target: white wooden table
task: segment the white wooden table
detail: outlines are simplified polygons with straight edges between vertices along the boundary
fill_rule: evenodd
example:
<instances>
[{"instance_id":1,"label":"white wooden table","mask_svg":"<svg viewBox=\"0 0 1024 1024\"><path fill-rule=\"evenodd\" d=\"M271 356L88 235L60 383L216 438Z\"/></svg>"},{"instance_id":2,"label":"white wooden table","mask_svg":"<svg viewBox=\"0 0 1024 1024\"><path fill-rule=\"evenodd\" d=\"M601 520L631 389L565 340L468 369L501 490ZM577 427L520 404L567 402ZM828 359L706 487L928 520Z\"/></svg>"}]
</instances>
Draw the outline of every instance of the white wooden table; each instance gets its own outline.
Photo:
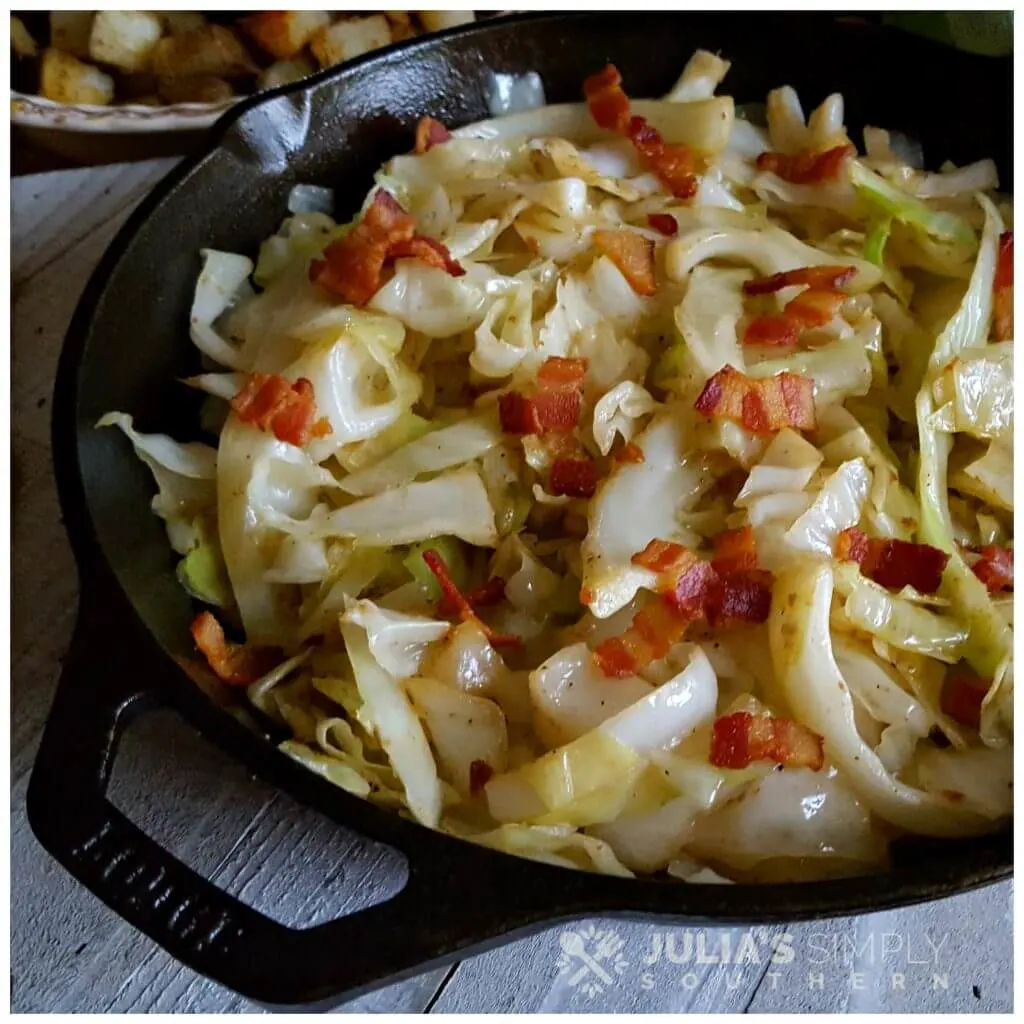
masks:
<instances>
[{"instance_id":1,"label":"white wooden table","mask_svg":"<svg viewBox=\"0 0 1024 1024\"><path fill-rule=\"evenodd\" d=\"M82 889L40 849L26 824L24 798L29 772L73 624L77 595L74 565L60 524L49 454L50 397L56 361L66 327L85 281L126 214L174 161L20 177L12 184L13 376L12 877L12 1010L23 1012L182 1011L211 1012L253 1009L246 1001L183 968ZM692 931L598 921L571 926L601 958L601 975L561 950L570 927L561 927L371 994L342 1007L345 1011L531 1012L536 1011L1008 1011L1012 1004L1011 884L1004 884L928 906L852 919L753 931L754 955L739 931ZM397 862L386 853L262 784L168 713L145 718L128 734L118 759L111 797L133 820L223 887L282 921L307 925L363 904L392 878ZM773 938L793 955L774 965L766 958ZM603 942L599 933L611 929L622 944Z\"/></svg>"}]
</instances>

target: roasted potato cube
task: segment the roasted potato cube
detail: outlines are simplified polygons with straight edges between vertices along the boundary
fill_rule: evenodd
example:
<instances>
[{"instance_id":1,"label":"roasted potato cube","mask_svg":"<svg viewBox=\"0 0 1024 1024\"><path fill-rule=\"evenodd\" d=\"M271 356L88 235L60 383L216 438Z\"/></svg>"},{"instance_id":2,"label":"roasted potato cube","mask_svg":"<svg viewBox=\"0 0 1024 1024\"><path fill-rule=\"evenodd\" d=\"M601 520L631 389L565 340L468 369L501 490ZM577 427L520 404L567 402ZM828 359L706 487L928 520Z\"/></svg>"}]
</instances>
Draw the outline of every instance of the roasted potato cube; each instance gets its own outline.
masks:
<instances>
[{"instance_id":1,"label":"roasted potato cube","mask_svg":"<svg viewBox=\"0 0 1024 1024\"><path fill-rule=\"evenodd\" d=\"M151 71L160 78L192 76L209 76L229 79L257 73L258 68L240 40L231 30L223 26L211 24L190 32L161 39L154 48L150 60Z\"/></svg>"},{"instance_id":2,"label":"roasted potato cube","mask_svg":"<svg viewBox=\"0 0 1024 1024\"><path fill-rule=\"evenodd\" d=\"M470 23L476 19L473 11L421 11L417 13L425 30L429 32L439 31Z\"/></svg>"},{"instance_id":3,"label":"roasted potato cube","mask_svg":"<svg viewBox=\"0 0 1024 1024\"><path fill-rule=\"evenodd\" d=\"M108 105L114 97L114 79L90 64L84 63L67 53L48 47L42 54L40 92L43 97L62 103L75 104Z\"/></svg>"},{"instance_id":4,"label":"roasted potato cube","mask_svg":"<svg viewBox=\"0 0 1024 1024\"><path fill-rule=\"evenodd\" d=\"M407 12L389 12L384 12L390 26L392 42L401 42L413 37L418 33L412 22L411 14Z\"/></svg>"},{"instance_id":5,"label":"roasted potato cube","mask_svg":"<svg viewBox=\"0 0 1024 1024\"><path fill-rule=\"evenodd\" d=\"M382 14L363 18L353 18L335 23L319 31L312 39L310 47L322 68L329 67L387 45L391 42L391 34L387 20Z\"/></svg>"},{"instance_id":6,"label":"roasted potato cube","mask_svg":"<svg viewBox=\"0 0 1024 1024\"><path fill-rule=\"evenodd\" d=\"M149 58L154 46L163 34L163 27L159 17L142 11L97 11L90 34L89 53L94 61L115 66L126 71L142 71L148 66Z\"/></svg>"},{"instance_id":7,"label":"roasted potato cube","mask_svg":"<svg viewBox=\"0 0 1024 1024\"><path fill-rule=\"evenodd\" d=\"M24 58L35 57L39 54L35 41L20 18L11 15L10 19L12 48L16 56Z\"/></svg>"},{"instance_id":8,"label":"roasted potato cube","mask_svg":"<svg viewBox=\"0 0 1024 1024\"><path fill-rule=\"evenodd\" d=\"M262 72L257 81L257 89L262 90L273 89L299 80L313 74L316 69L312 62L305 57L298 57L294 59L277 61Z\"/></svg>"},{"instance_id":9,"label":"roasted potato cube","mask_svg":"<svg viewBox=\"0 0 1024 1024\"><path fill-rule=\"evenodd\" d=\"M158 92L161 99L168 104L189 103L221 103L233 98L235 94L230 84L223 79L211 76L185 76L159 79Z\"/></svg>"},{"instance_id":10,"label":"roasted potato cube","mask_svg":"<svg viewBox=\"0 0 1024 1024\"><path fill-rule=\"evenodd\" d=\"M206 18L203 13L194 11L163 11L158 13L163 23L165 32L170 35L179 35L202 28L207 24Z\"/></svg>"},{"instance_id":11,"label":"roasted potato cube","mask_svg":"<svg viewBox=\"0 0 1024 1024\"><path fill-rule=\"evenodd\" d=\"M244 18L240 24L262 49L279 60L290 59L300 52L316 33L330 23L329 13L323 11L267 11Z\"/></svg>"},{"instance_id":12,"label":"roasted potato cube","mask_svg":"<svg viewBox=\"0 0 1024 1024\"><path fill-rule=\"evenodd\" d=\"M90 38L95 11L54 11L49 13L50 33L50 44L52 48L68 53L76 57L84 59L90 56L89 48Z\"/></svg>"}]
</instances>

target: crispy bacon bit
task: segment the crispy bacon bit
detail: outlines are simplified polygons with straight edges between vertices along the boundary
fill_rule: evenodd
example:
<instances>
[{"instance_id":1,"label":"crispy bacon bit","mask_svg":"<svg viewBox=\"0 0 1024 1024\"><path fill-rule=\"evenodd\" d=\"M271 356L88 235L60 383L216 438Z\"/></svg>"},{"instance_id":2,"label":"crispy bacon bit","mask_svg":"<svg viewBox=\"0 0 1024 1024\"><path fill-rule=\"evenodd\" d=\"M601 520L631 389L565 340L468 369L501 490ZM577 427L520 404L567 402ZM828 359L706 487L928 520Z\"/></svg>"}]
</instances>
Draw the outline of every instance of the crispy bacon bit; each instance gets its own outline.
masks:
<instances>
[{"instance_id":1,"label":"crispy bacon bit","mask_svg":"<svg viewBox=\"0 0 1024 1024\"><path fill-rule=\"evenodd\" d=\"M592 236L595 246L610 259L622 273L636 294L643 296L653 296L657 289L655 274L654 243L650 240L635 232L627 230L597 230Z\"/></svg>"},{"instance_id":2,"label":"crispy bacon bit","mask_svg":"<svg viewBox=\"0 0 1024 1024\"><path fill-rule=\"evenodd\" d=\"M538 390L531 399L517 392L509 392L499 396L499 412L502 428L506 433L521 434L539 434L545 431L570 431L578 423L582 402L583 383L586 369L586 360L549 357L538 371Z\"/></svg>"},{"instance_id":3,"label":"crispy bacon bit","mask_svg":"<svg viewBox=\"0 0 1024 1024\"><path fill-rule=\"evenodd\" d=\"M595 658L599 668L605 676L620 678L635 674L647 664L665 657L673 645L681 640L691 622L698 618L691 609L678 606L663 598L641 610L634 618L630 627L620 636L603 641L595 650Z\"/></svg>"},{"instance_id":4,"label":"crispy bacon bit","mask_svg":"<svg viewBox=\"0 0 1024 1024\"><path fill-rule=\"evenodd\" d=\"M841 561L853 561L861 565L867 560L869 549L869 539L863 531L855 528L846 528L839 534L835 550L835 557Z\"/></svg>"},{"instance_id":5,"label":"crispy bacon bit","mask_svg":"<svg viewBox=\"0 0 1024 1024\"><path fill-rule=\"evenodd\" d=\"M537 377L539 385L544 389L558 390L568 388L581 389L585 378L586 368L586 360L560 357L549 357L540 367Z\"/></svg>"},{"instance_id":6,"label":"crispy bacon bit","mask_svg":"<svg viewBox=\"0 0 1024 1024\"><path fill-rule=\"evenodd\" d=\"M665 596L678 608L685 611L694 618L700 618L704 616L707 604L717 584L717 575L709 561L697 560L679 574L670 593Z\"/></svg>"},{"instance_id":7,"label":"crispy bacon bit","mask_svg":"<svg viewBox=\"0 0 1024 1024\"><path fill-rule=\"evenodd\" d=\"M838 560L858 562L863 574L883 587L896 590L909 586L923 594L934 594L939 588L950 555L929 545L898 540L869 538L855 527L840 532L835 551Z\"/></svg>"},{"instance_id":8,"label":"crispy bacon bit","mask_svg":"<svg viewBox=\"0 0 1024 1024\"><path fill-rule=\"evenodd\" d=\"M996 545L986 545L981 550L981 557L973 564L972 568L975 574L985 585L991 594L1013 589L1013 549L1000 547Z\"/></svg>"},{"instance_id":9,"label":"crispy bacon bit","mask_svg":"<svg viewBox=\"0 0 1024 1024\"><path fill-rule=\"evenodd\" d=\"M837 315L847 295L834 289L808 288L788 303L781 314L767 314L754 317L748 325L744 335L744 343L792 347L796 345L804 330L825 325Z\"/></svg>"},{"instance_id":10,"label":"crispy bacon bit","mask_svg":"<svg viewBox=\"0 0 1024 1024\"><path fill-rule=\"evenodd\" d=\"M999 242L999 252L994 287L993 336L996 341L1004 341L1013 339L1014 323L1013 309L1014 295L1013 270L1013 232L1009 231L1001 235Z\"/></svg>"},{"instance_id":11,"label":"crispy bacon bit","mask_svg":"<svg viewBox=\"0 0 1024 1024\"><path fill-rule=\"evenodd\" d=\"M643 550L633 555L631 559L632 564L645 568L657 574L664 585L663 589L673 589L676 582L683 573L699 561L698 556L684 545L653 538Z\"/></svg>"},{"instance_id":12,"label":"crispy bacon bit","mask_svg":"<svg viewBox=\"0 0 1024 1024\"><path fill-rule=\"evenodd\" d=\"M807 767L819 772L824 764L824 739L798 722L789 719L739 712L718 718L713 724L710 763L718 767L736 769L745 768L755 761L770 761L791 768Z\"/></svg>"},{"instance_id":13,"label":"crispy bacon bit","mask_svg":"<svg viewBox=\"0 0 1024 1024\"><path fill-rule=\"evenodd\" d=\"M631 117L626 133L633 143L645 166L654 173L671 194L680 199L692 198L698 192L699 182L695 172L695 155L692 149L686 145L665 143L658 131L649 125L644 117Z\"/></svg>"},{"instance_id":14,"label":"crispy bacon bit","mask_svg":"<svg viewBox=\"0 0 1024 1024\"><path fill-rule=\"evenodd\" d=\"M720 574L757 569L758 565L754 533L752 527L748 525L741 528L723 531L715 537L712 567Z\"/></svg>"},{"instance_id":15,"label":"crispy bacon bit","mask_svg":"<svg viewBox=\"0 0 1024 1024\"><path fill-rule=\"evenodd\" d=\"M676 237L678 230L678 225L674 217L669 214L655 214L648 215L648 223L650 227L666 237Z\"/></svg>"},{"instance_id":16,"label":"crispy bacon bit","mask_svg":"<svg viewBox=\"0 0 1024 1024\"><path fill-rule=\"evenodd\" d=\"M451 276L456 277L464 276L466 272L460 263L453 258L445 245L439 241L425 236L417 235L406 241L401 241L390 247L388 254L389 259L413 258L418 259L430 266L444 270Z\"/></svg>"},{"instance_id":17,"label":"crispy bacon bit","mask_svg":"<svg viewBox=\"0 0 1024 1024\"><path fill-rule=\"evenodd\" d=\"M753 380L731 366L726 366L708 380L695 404L695 409L706 416L730 419L757 434L767 434L789 427L799 430L813 430L816 423L812 380L792 373L783 372L766 379Z\"/></svg>"},{"instance_id":18,"label":"crispy bacon bit","mask_svg":"<svg viewBox=\"0 0 1024 1024\"><path fill-rule=\"evenodd\" d=\"M518 646L522 643L519 637L493 632L487 624L480 620L468 598L461 593L458 587L452 579L443 558L434 550L428 550L423 553L424 561L437 580L442 590L443 596L442 601L447 600L448 604L464 622L474 622L483 632L493 647L508 646Z\"/></svg>"},{"instance_id":19,"label":"crispy bacon bit","mask_svg":"<svg viewBox=\"0 0 1024 1024\"><path fill-rule=\"evenodd\" d=\"M705 603L705 612L709 625L713 627L733 625L739 623L764 623L770 615L772 595L772 575L766 571L752 569L729 572L715 577Z\"/></svg>"},{"instance_id":20,"label":"crispy bacon bit","mask_svg":"<svg viewBox=\"0 0 1024 1024\"><path fill-rule=\"evenodd\" d=\"M276 656L272 650L234 643L227 640L219 622L211 612L203 611L192 622L191 633L196 646L205 657L218 678L228 685L247 686L267 673L273 666Z\"/></svg>"},{"instance_id":21,"label":"crispy bacon bit","mask_svg":"<svg viewBox=\"0 0 1024 1024\"><path fill-rule=\"evenodd\" d=\"M474 796L482 792L487 782L494 776L494 770L490 764L484 760L475 760L471 762L469 772L469 784L470 794Z\"/></svg>"},{"instance_id":22,"label":"crispy bacon bit","mask_svg":"<svg viewBox=\"0 0 1024 1024\"><path fill-rule=\"evenodd\" d=\"M680 198L690 198L696 194L698 186L693 151L685 145L665 143L657 130L650 126L644 117L631 117L629 100L621 86L621 75L614 66L609 64L601 72L585 79L583 89L592 117L600 127L630 138L644 165L653 172L672 194Z\"/></svg>"},{"instance_id":23,"label":"crispy bacon bit","mask_svg":"<svg viewBox=\"0 0 1024 1024\"><path fill-rule=\"evenodd\" d=\"M758 170L772 172L781 178L795 184L816 184L837 179L847 159L856 155L856 150L854 146L846 144L818 153L803 152L791 155L766 152L759 155L756 164Z\"/></svg>"},{"instance_id":24,"label":"crispy bacon bit","mask_svg":"<svg viewBox=\"0 0 1024 1024\"><path fill-rule=\"evenodd\" d=\"M744 332L743 341L745 345L758 345L787 348L797 347L803 329L796 319L783 314L765 314L753 317L748 324Z\"/></svg>"},{"instance_id":25,"label":"crispy bacon bit","mask_svg":"<svg viewBox=\"0 0 1024 1024\"><path fill-rule=\"evenodd\" d=\"M490 578L484 585L464 595L465 599L474 610L499 604L505 597L505 581L502 577L496 576ZM443 615L455 615L459 613L459 605L445 593L438 604L438 612Z\"/></svg>"},{"instance_id":26,"label":"crispy bacon bit","mask_svg":"<svg viewBox=\"0 0 1024 1024\"><path fill-rule=\"evenodd\" d=\"M314 422L316 414L315 396L311 382L305 378L299 378L293 384L276 374L252 373L247 378L242 388L232 400L231 407L240 420L251 424L264 431L270 430L279 440L299 446L305 445L311 436L323 436L324 427L330 432L330 423L325 419Z\"/></svg>"},{"instance_id":27,"label":"crispy bacon bit","mask_svg":"<svg viewBox=\"0 0 1024 1024\"><path fill-rule=\"evenodd\" d=\"M512 434L539 434L543 429L538 417L534 401L514 391L500 395L498 401L500 422L504 432Z\"/></svg>"},{"instance_id":28,"label":"crispy bacon bit","mask_svg":"<svg viewBox=\"0 0 1024 1024\"><path fill-rule=\"evenodd\" d=\"M607 130L620 134L625 134L630 118L629 100L621 86L622 76L614 65L608 64L602 71L590 76L584 80L583 89L591 115L598 126Z\"/></svg>"},{"instance_id":29,"label":"crispy bacon bit","mask_svg":"<svg viewBox=\"0 0 1024 1024\"><path fill-rule=\"evenodd\" d=\"M356 306L364 306L380 288L382 275L387 261L401 258L418 258L456 277L466 273L442 243L428 237L415 235L415 221L387 191L379 188L359 223L344 237L333 242L324 250L323 257L310 265L309 277L314 283Z\"/></svg>"},{"instance_id":30,"label":"crispy bacon bit","mask_svg":"<svg viewBox=\"0 0 1024 1024\"><path fill-rule=\"evenodd\" d=\"M980 726L982 703L992 683L972 674L960 673L945 678L941 692L940 701L941 711L960 723L976 728Z\"/></svg>"},{"instance_id":31,"label":"crispy bacon bit","mask_svg":"<svg viewBox=\"0 0 1024 1024\"><path fill-rule=\"evenodd\" d=\"M423 154L435 146L443 144L451 138L451 134L443 124L435 119L428 116L422 116L418 122L415 135L415 154Z\"/></svg>"},{"instance_id":32,"label":"crispy bacon bit","mask_svg":"<svg viewBox=\"0 0 1024 1024\"><path fill-rule=\"evenodd\" d=\"M815 266L799 268L749 280L743 284L743 292L748 295L760 295L773 293L787 287L804 285L814 289L837 289L848 283L856 275L856 268L848 266Z\"/></svg>"},{"instance_id":33,"label":"crispy bacon bit","mask_svg":"<svg viewBox=\"0 0 1024 1024\"><path fill-rule=\"evenodd\" d=\"M588 499L595 494L597 483L597 473L595 463L590 458L556 458L552 465L548 486L549 492L555 496L565 495L570 497Z\"/></svg>"},{"instance_id":34,"label":"crispy bacon bit","mask_svg":"<svg viewBox=\"0 0 1024 1024\"><path fill-rule=\"evenodd\" d=\"M313 282L356 306L364 306L380 287L383 269L391 248L397 244L411 240L415 234L415 221L387 191L379 189L362 219L346 236L333 242L324 250L323 258L312 263L310 269L310 277Z\"/></svg>"},{"instance_id":35,"label":"crispy bacon bit","mask_svg":"<svg viewBox=\"0 0 1024 1024\"><path fill-rule=\"evenodd\" d=\"M628 463L639 464L645 462L645 457L642 449L636 444L632 442L628 442L614 453L614 460L620 463Z\"/></svg>"}]
</instances>

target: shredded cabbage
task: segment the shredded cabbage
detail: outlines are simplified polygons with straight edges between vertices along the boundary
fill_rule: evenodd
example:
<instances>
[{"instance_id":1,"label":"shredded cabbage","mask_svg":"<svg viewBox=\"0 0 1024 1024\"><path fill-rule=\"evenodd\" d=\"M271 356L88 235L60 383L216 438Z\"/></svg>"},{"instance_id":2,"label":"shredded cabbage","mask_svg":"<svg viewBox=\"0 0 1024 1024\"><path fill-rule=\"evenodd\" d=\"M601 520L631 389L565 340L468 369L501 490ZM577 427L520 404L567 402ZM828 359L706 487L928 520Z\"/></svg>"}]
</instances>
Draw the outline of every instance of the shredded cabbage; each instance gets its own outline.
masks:
<instances>
[{"instance_id":1,"label":"shredded cabbage","mask_svg":"<svg viewBox=\"0 0 1024 1024\"><path fill-rule=\"evenodd\" d=\"M990 568L1013 549L1013 347L1006 294L1012 208L990 159L927 172L919 143L876 127L864 129L864 157L805 160L849 144L843 95L831 94L809 113L790 85L740 108L723 91L729 56L696 51L664 99L630 99L631 131L601 129L585 102L547 106L536 74L492 75L485 86L493 116L417 153L411 144L381 167L354 220L336 223L334 190L298 184L256 254L203 250L189 321L196 365L184 380L209 446L136 431L130 415L109 413L154 477L153 511L165 521L180 585L273 668L243 689L286 755L340 788L453 836L548 864L615 875L665 874L693 885L830 878L884 869L894 835L969 836L1005 827L1012 812L1013 584ZM913 570L924 543L949 555L936 593L922 593Z\"/></svg>"}]
</instances>

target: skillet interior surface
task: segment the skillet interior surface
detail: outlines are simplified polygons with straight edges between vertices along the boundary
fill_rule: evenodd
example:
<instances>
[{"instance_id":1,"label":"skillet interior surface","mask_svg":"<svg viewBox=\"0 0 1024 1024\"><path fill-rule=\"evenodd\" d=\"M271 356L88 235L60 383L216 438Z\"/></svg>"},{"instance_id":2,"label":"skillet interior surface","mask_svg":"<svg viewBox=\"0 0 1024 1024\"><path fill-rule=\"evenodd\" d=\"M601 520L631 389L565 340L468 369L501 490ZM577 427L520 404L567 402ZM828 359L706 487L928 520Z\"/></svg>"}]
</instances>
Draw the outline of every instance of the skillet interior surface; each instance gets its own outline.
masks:
<instances>
[{"instance_id":1,"label":"skillet interior surface","mask_svg":"<svg viewBox=\"0 0 1024 1024\"><path fill-rule=\"evenodd\" d=\"M415 121L426 113L453 127L488 117L484 88L486 71L540 71L549 102L577 101L583 78L610 60L618 65L633 97L663 94L697 46L720 52L734 63L723 89L741 102L762 102L770 87L793 84L808 110L834 90L844 94L851 137L858 141L865 122L900 130L922 142L929 167L992 156L1009 182L1012 132L1011 63L968 56L916 39L817 15L629 15L538 16L500 21L399 47L242 106L219 123L209 150L161 184L120 234L85 293L64 349L55 402L54 445L62 504L82 574L84 614L66 674L96 672L82 640L113 635L114 616L124 645L146 673L124 692L106 681L98 690L113 720L92 725L109 746L95 765L103 787L117 721L134 698L149 691L178 707L208 735L301 799L406 853L415 892L419 905L402 897L366 914L387 914L361 925L386 932L431 904L413 955L369 947L347 975L285 965L302 944L287 939L274 960L279 978L262 981L239 965L220 969L103 886L58 849L53 803L61 794L38 768L33 825L51 850L104 899L184 960L257 998L293 1002L325 998L542 921L600 910L638 915L667 914L705 922L784 920L878 909L956 892L1009 875L1013 861L1009 833L983 840L915 846L887 875L849 881L772 886L696 887L583 875L521 861L442 837L335 789L286 759L177 667L192 654L188 627L196 609L177 583L163 525L149 510L152 480L118 431L93 429L102 413L115 409L134 414L138 429L195 438L198 402L176 379L198 371L198 354L188 341L188 314L203 247L255 254L261 240L276 230L291 186L304 181L335 188L340 220L357 209L381 162L410 148ZM54 739L73 717L70 704L51 724ZM262 928L243 916L247 936ZM468 887L480 906L466 908ZM91 714L81 701L75 714Z\"/></svg>"}]
</instances>

